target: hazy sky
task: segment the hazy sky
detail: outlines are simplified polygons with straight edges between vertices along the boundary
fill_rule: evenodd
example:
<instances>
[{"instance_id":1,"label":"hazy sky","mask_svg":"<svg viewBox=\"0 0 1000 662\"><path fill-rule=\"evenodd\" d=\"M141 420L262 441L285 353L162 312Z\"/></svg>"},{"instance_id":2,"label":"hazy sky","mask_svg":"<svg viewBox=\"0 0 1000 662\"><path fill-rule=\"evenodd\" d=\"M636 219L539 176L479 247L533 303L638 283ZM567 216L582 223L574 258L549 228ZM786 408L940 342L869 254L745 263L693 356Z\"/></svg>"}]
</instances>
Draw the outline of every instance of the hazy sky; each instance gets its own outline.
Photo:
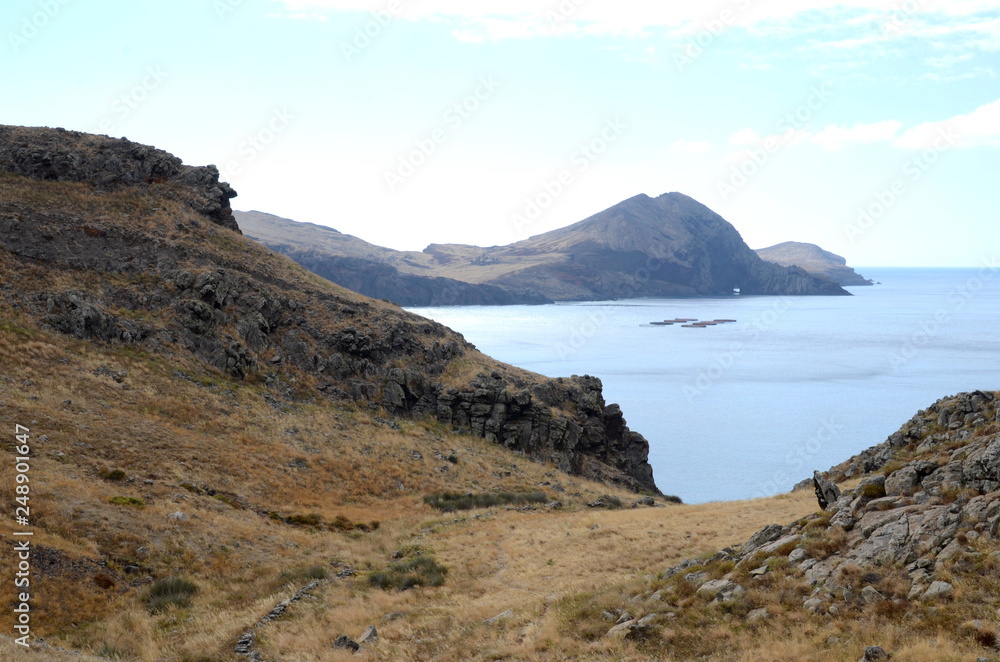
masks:
<instances>
[{"instance_id":1,"label":"hazy sky","mask_svg":"<svg viewBox=\"0 0 1000 662\"><path fill-rule=\"evenodd\" d=\"M502 244L573 223L638 193L686 192L730 220L753 248L788 240L809 241L846 256L853 265L976 266L1000 244L996 207L1000 150L1000 1L756 0L656 4L631 0L482 0L113 0L6 0L1 7L3 105L0 123L57 126L130 138L168 150L190 164L217 164L241 195L233 205L327 225L393 248L420 250L429 243Z\"/></svg>"}]
</instances>

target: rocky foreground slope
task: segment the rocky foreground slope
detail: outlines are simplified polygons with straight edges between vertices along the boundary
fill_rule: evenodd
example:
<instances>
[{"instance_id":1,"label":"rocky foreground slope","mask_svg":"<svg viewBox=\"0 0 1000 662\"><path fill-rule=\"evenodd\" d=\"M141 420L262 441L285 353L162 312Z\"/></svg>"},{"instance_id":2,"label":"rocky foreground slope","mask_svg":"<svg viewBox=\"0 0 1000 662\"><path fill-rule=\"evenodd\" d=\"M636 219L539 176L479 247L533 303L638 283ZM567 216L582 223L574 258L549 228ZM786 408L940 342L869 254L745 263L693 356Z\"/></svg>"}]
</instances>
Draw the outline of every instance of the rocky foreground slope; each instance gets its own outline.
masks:
<instances>
[{"instance_id":1,"label":"rocky foreground slope","mask_svg":"<svg viewBox=\"0 0 1000 662\"><path fill-rule=\"evenodd\" d=\"M263 244L286 254L313 271L366 294L410 305L482 303L538 303L550 300L592 300L652 296L707 296L732 294L736 288L745 294L788 295L848 295L838 284L795 267L782 266L761 259L743 241L737 230L720 216L684 194L670 193L654 198L638 195L578 223L505 246L485 248L450 244L431 244L422 252L392 251L331 230L255 212L237 212L237 217Z\"/></svg>"},{"instance_id":2,"label":"rocky foreground slope","mask_svg":"<svg viewBox=\"0 0 1000 662\"><path fill-rule=\"evenodd\" d=\"M889 439L806 483L815 490L821 511L791 523L769 525L738 546L666 569L628 604L609 614L620 621L606 626L611 636L653 641L668 632L685 651L699 648L677 631L720 621L733 628L735 637L760 631L814 633L808 648L817 659L857 659L844 652L871 649L862 660L878 660L895 651L898 659L996 659L1000 632L1000 400L996 393L978 391L945 398L917 414ZM938 638L939 653L931 655L925 646L927 637ZM981 652L980 656L955 655L958 649ZM840 490L836 482L853 481L851 488ZM776 649L771 659L790 659Z\"/></svg>"},{"instance_id":3,"label":"rocky foreground slope","mask_svg":"<svg viewBox=\"0 0 1000 662\"><path fill-rule=\"evenodd\" d=\"M648 442L627 427L618 406L605 404L599 380L588 376L552 380L520 371L482 356L457 333L386 303L373 301L305 274L290 261L241 236L227 202L236 194L220 181L215 167L192 168L165 152L127 141L60 130L0 127L0 260L3 276L0 302L40 326L84 339L129 346L166 357L185 351L239 380L264 380L278 398L364 403L401 416L434 417L450 429L475 434L574 473L620 483L636 490L656 490L647 457Z\"/></svg>"}]
</instances>

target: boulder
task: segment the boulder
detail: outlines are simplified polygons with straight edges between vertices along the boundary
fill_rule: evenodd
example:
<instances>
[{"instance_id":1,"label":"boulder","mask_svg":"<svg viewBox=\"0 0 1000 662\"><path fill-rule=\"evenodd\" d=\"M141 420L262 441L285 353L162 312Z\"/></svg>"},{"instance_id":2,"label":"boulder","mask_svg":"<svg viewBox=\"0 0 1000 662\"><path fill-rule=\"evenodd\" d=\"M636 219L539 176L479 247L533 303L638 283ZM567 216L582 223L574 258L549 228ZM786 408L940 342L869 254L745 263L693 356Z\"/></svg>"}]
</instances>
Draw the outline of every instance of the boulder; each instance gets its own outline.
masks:
<instances>
[{"instance_id":1,"label":"boulder","mask_svg":"<svg viewBox=\"0 0 1000 662\"><path fill-rule=\"evenodd\" d=\"M915 468L908 465L892 473L885 481L885 493L889 496L911 496L917 492L920 488L921 478Z\"/></svg>"},{"instance_id":2,"label":"boulder","mask_svg":"<svg viewBox=\"0 0 1000 662\"><path fill-rule=\"evenodd\" d=\"M778 524L771 524L766 527L755 534L743 545L742 551L744 555L748 555L752 554L765 545L774 541L781 537L786 528Z\"/></svg>"},{"instance_id":3,"label":"boulder","mask_svg":"<svg viewBox=\"0 0 1000 662\"><path fill-rule=\"evenodd\" d=\"M921 595L920 600L926 602L937 600L943 600L952 597L954 593L954 587L948 582L938 580L931 583L927 590Z\"/></svg>"},{"instance_id":4,"label":"boulder","mask_svg":"<svg viewBox=\"0 0 1000 662\"><path fill-rule=\"evenodd\" d=\"M823 477L818 471L814 471L813 482L815 491L820 508L824 510L835 504L841 495L841 491L833 482Z\"/></svg>"},{"instance_id":5,"label":"boulder","mask_svg":"<svg viewBox=\"0 0 1000 662\"><path fill-rule=\"evenodd\" d=\"M891 655L882 648L878 646L874 646L870 647L867 647L862 658L858 662L881 662L890 659Z\"/></svg>"},{"instance_id":6,"label":"boulder","mask_svg":"<svg viewBox=\"0 0 1000 662\"><path fill-rule=\"evenodd\" d=\"M333 648L355 651L359 651L361 647L358 643L354 641L345 635L339 635L332 645Z\"/></svg>"}]
</instances>

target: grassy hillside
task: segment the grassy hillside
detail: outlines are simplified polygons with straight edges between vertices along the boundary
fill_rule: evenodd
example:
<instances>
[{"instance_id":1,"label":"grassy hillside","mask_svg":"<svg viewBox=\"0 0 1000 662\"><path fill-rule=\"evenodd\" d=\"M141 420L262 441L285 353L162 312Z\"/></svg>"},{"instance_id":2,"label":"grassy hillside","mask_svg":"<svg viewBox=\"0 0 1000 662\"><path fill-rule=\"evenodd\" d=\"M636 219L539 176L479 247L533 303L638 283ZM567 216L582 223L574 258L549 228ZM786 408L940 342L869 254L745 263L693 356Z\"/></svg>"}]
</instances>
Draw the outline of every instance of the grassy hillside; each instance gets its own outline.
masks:
<instances>
[{"instance_id":1,"label":"grassy hillside","mask_svg":"<svg viewBox=\"0 0 1000 662\"><path fill-rule=\"evenodd\" d=\"M475 437L450 435L432 423L390 420L364 408L294 403L273 407L264 386L242 383L183 357L168 361L123 347L102 346L25 326L10 309L3 311L0 350L4 372L0 393L6 423L28 425L32 432L32 528L36 547L34 632L49 643L113 660L229 660L238 637L274 606L316 577L324 581L283 618L261 629L258 648L269 658L311 660L357 659L330 647L339 633L357 638L367 625L376 625L382 637L366 658L391 660L548 659L557 653L586 658L616 650L616 645L597 646L567 630L568 597L596 586L614 589L680 560L739 541L772 519L788 520L815 508L809 495L752 503L631 509L635 495L567 475ZM398 553L430 555L448 569L444 586L401 591L375 588L368 576L390 565ZM424 496L446 491L460 494L544 492L546 503L445 513L427 506ZM187 605L171 605L153 614L146 594L155 581L175 577L191 580L199 589ZM13 474L5 470L0 485L5 512L13 512ZM627 507L619 510L586 507L604 494L618 498ZM13 588L4 582L0 602L11 605ZM0 571L10 577L12 554L5 553ZM481 622L508 610L513 612L497 624ZM56 659L49 648L40 659ZM561 509L544 505L558 499ZM39 659L21 654L8 659Z\"/></svg>"}]
</instances>

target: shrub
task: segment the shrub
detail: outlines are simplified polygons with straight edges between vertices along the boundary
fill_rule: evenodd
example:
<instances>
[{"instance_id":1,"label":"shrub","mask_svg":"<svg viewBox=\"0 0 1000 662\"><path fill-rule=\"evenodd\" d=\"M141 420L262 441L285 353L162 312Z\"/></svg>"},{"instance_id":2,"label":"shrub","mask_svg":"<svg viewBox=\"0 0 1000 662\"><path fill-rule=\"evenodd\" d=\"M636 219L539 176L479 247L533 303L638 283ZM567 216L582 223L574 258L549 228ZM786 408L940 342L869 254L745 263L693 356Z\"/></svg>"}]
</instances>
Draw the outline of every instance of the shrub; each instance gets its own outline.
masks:
<instances>
[{"instance_id":1,"label":"shrub","mask_svg":"<svg viewBox=\"0 0 1000 662\"><path fill-rule=\"evenodd\" d=\"M886 492L884 484L872 483L866 483L861 490L861 496L870 499L878 499L886 496Z\"/></svg>"},{"instance_id":2,"label":"shrub","mask_svg":"<svg viewBox=\"0 0 1000 662\"><path fill-rule=\"evenodd\" d=\"M98 574L94 576L93 582L99 587L106 590L114 589L116 586L115 580L106 574Z\"/></svg>"},{"instance_id":3,"label":"shrub","mask_svg":"<svg viewBox=\"0 0 1000 662\"><path fill-rule=\"evenodd\" d=\"M445 512L449 512L502 505L520 505L536 503L544 503L549 500L545 492L535 491L534 492L512 493L508 492L486 493L471 493L461 494L449 492L444 492L429 494L424 497L424 502L432 507Z\"/></svg>"},{"instance_id":4,"label":"shrub","mask_svg":"<svg viewBox=\"0 0 1000 662\"><path fill-rule=\"evenodd\" d=\"M123 470L119 469L111 470L103 469L98 472L98 474L102 479L115 482L119 482L125 480L127 476Z\"/></svg>"},{"instance_id":5,"label":"shrub","mask_svg":"<svg viewBox=\"0 0 1000 662\"><path fill-rule=\"evenodd\" d=\"M108 502L113 505L131 506L141 508L145 508L145 503L141 498L121 496L116 496L108 499Z\"/></svg>"},{"instance_id":6,"label":"shrub","mask_svg":"<svg viewBox=\"0 0 1000 662\"><path fill-rule=\"evenodd\" d=\"M284 518L284 521L289 524L304 526L319 526L322 520L320 515L314 513L304 515L292 515Z\"/></svg>"},{"instance_id":7,"label":"shrub","mask_svg":"<svg viewBox=\"0 0 1000 662\"><path fill-rule=\"evenodd\" d=\"M368 581L373 585L385 590L397 589L406 590L418 586L427 586L436 587L444 584L447 568L440 564L431 555L418 555L389 565L387 569L369 574Z\"/></svg>"},{"instance_id":8,"label":"shrub","mask_svg":"<svg viewBox=\"0 0 1000 662\"><path fill-rule=\"evenodd\" d=\"M190 581L182 578L168 578L159 580L152 585L147 593L146 602L151 613L156 614L165 610L172 605L183 608L190 606L191 598L198 590L197 585Z\"/></svg>"}]
</instances>

